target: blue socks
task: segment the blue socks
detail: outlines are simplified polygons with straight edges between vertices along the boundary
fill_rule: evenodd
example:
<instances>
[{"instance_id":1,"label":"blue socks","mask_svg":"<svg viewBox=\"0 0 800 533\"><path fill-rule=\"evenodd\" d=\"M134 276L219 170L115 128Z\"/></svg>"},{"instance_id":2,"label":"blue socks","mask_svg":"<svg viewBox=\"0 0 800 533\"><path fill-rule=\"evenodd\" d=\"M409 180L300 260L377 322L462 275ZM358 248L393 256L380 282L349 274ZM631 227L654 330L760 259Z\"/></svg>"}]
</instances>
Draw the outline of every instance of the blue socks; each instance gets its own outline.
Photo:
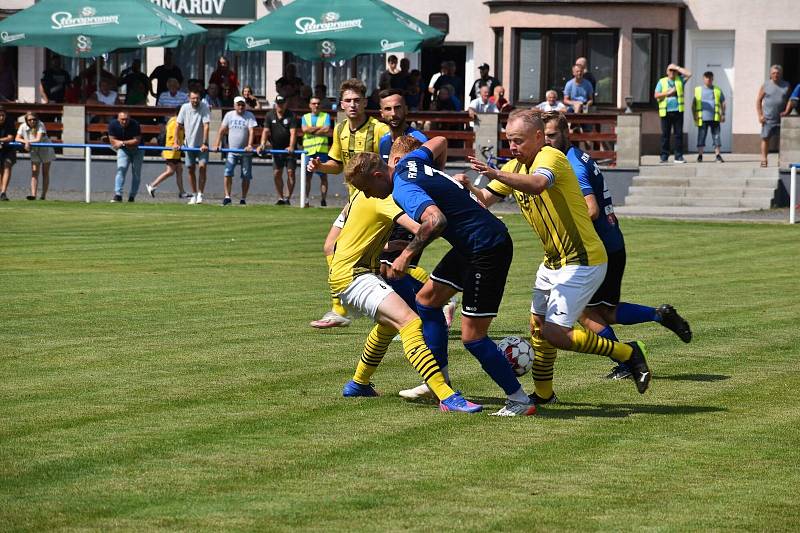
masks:
<instances>
[{"instance_id":1,"label":"blue socks","mask_svg":"<svg viewBox=\"0 0 800 533\"><path fill-rule=\"evenodd\" d=\"M448 351L447 349L449 333L442 308L429 307L415 301L417 312L422 321L423 336L428 347L431 351L441 369L448 366ZM411 276L405 276L415 281Z\"/></svg>"},{"instance_id":2,"label":"blue socks","mask_svg":"<svg viewBox=\"0 0 800 533\"><path fill-rule=\"evenodd\" d=\"M479 362L484 370L504 391L508 395L512 395L521 389L521 385L511 367L494 342L488 337L463 344Z\"/></svg>"},{"instance_id":3,"label":"blue socks","mask_svg":"<svg viewBox=\"0 0 800 533\"><path fill-rule=\"evenodd\" d=\"M618 324L627 325L649 322L660 322L656 309L652 307L622 302L616 307L616 321Z\"/></svg>"},{"instance_id":4,"label":"blue socks","mask_svg":"<svg viewBox=\"0 0 800 533\"><path fill-rule=\"evenodd\" d=\"M610 340L617 342L619 341L614 331L611 327L607 325L604 329L597 333L597 335Z\"/></svg>"}]
</instances>

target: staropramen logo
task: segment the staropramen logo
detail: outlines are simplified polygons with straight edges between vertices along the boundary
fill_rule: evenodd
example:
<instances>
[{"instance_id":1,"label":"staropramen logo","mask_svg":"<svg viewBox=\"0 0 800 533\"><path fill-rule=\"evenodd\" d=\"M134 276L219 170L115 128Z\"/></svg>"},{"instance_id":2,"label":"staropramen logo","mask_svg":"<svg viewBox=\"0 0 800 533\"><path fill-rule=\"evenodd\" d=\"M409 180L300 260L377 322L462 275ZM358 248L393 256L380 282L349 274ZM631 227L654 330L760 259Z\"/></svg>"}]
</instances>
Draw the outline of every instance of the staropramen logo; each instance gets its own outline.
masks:
<instances>
[{"instance_id":1,"label":"staropramen logo","mask_svg":"<svg viewBox=\"0 0 800 533\"><path fill-rule=\"evenodd\" d=\"M10 43L18 40L25 39L26 35L25 33L14 34L10 34L7 32L2 32L0 35L0 39L4 43Z\"/></svg>"},{"instance_id":2,"label":"staropramen logo","mask_svg":"<svg viewBox=\"0 0 800 533\"><path fill-rule=\"evenodd\" d=\"M381 51L385 52L399 48L405 46L405 42L401 41L391 42L386 39L380 40L381 47Z\"/></svg>"},{"instance_id":3,"label":"staropramen logo","mask_svg":"<svg viewBox=\"0 0 800 533\"><path fill-rule=\"evenodd\" d=\"M96 16L96 10L90 7L85 7L80 10L78 16L73 17L71 13L64 11L54 12L51 16L52 25L51 28L56 30L80 27L108 25L111 24L119 24L119 15L110 15Z\"/></svg>"},{"instance_id":4,"label":"staropramen logo","mask_svg":"<svg viewBox=\"0 0 800 533\"><path fill-rule=\"evenodd\" d=\"M137 40L140 45L146 45L160 40L164 37L162 35L152 34L154 35L141 34L137 34Z\"/></svg>"},{"instance_id":5,"label":"staropramen logo","mask_svg":"<svg viewBox=\"0 0 800 533\"><path fill-rule=\"evenodd\" d=\"M301 17L297 18L295 24L297 29L295 33L301 35L325 32L333 32L347 30L355 28L362 28L362 18L356 19L340 20L340 14L335 12L327 12L321 16L319 23L312 17Z\"/></svg>"},{"instance_id":6,"label":"staropramen logo","mask_svg":"<svg viewBox=\"0 0 800 533\"><path fill-rule=\"evenodd\" d=\"M251 36L247 36L245 40L246 45L248 49L271 44L271 39L257 39Z\"/></svg>"}]
</instances>

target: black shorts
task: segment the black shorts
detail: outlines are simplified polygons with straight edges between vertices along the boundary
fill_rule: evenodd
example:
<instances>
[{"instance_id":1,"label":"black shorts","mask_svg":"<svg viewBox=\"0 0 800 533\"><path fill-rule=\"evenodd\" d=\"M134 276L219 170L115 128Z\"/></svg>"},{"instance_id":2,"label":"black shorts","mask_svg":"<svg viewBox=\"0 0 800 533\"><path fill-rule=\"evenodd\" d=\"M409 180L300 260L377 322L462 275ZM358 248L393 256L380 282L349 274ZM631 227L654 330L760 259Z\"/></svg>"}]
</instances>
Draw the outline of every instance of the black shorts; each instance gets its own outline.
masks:
<instances>
[{"instance_id":1,"label":"black shorts","mask_svg":"<svg viewBox=\"0 0 800 533\"><path fill-rule=\"evenodd\" d=\"M395 223L393 227L389 238L389 242L394 241L412 241L415 235L400 224ZM390 264L401 254L402 250L396 250L391 252L383 251L379 258L382 263ZM422 251L420 253L412 257L409 263L409 266L417 266L422 256Z\"/></svg>"},{"instance_id":2,"label":"black shorts","mask_svg":"<svg viewBox=\"0 0 800 533\"><path fill-rule=\"evenodd\" d=\"M462 292L462 314L471 317L493 317L497 315L503 295L508 273L513 257L513 243L509 235L506 241L488 250L477 253L468 259L452 249L443 257L430 276L432 280L448 285Z\"/></svg>"},{"instance_id":3,"label":"black shorts","mask_svg":"<svg viewBox=\"0 0 800 533\"><path fill-rule=\"evenodd\" d=\"M608 263L606 275L601 285L592 297L586 307L603 305L614 307L619 304L621 295L621 285L624 273L626 262L626 252L624 248L608 255Z\"/></svg>"},{"instance_id":4,"label":"black shorts","mask_svg":"<svg viewBox=\"0 0 800 533\"><path fill-rule=\"evenodd\" d=\"M295 170L297 166L297 158L292 154L288 154L280 153L278 154L272 154L273 160L273 165L275 169L282 169L285 167L291 170Z\"/></svg>"},{"instance_id":5,"label":"black shorts","mask_svg":"<svg viewBox=\"0 0 800 533\"><path fill-rule=\"evenodd\" d=\"M2 149L0 152L0 165L8 165L13 166L16 162L17 158L16 155L16 151L13 149Z\"/></svg>"}]
</instances>

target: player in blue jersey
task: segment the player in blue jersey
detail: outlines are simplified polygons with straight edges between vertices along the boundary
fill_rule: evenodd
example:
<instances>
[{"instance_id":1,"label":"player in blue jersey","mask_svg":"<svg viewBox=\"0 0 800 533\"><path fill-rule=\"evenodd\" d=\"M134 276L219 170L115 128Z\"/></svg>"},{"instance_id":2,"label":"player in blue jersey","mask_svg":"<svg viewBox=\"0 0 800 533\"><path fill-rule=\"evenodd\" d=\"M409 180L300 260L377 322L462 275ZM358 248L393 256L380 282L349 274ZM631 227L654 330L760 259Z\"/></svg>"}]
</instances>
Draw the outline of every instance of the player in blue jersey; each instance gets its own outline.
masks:
<instances>
[{"instance_id":1,"label":"player in blue jersey","mask_svg":"<svg viewBox=\"0 0 800 533\"><path fill-rule=\"evenodd\" d=\"M621 287L626 261L625 242L614 211L612 199L602 173L594 160L586 153L570 144L568 130L568 124L565 116L558 112L547 112L541 114L546 142L565 153L577 177L595 228L605 247L608 257L608 268L603 283L589 301L580 322L599 336L618 341L611 324L634 324L648 322L657 322L674 332L685 343L691 342L692 333L689 325L670 304L663 304L656 308L632 303L620 302ZM619 363L607 377L611 379L621 379L631 376L631 371L625 363Z\"/></svg>"},{"instance_id":2,"label":"player in blue jersey","mask_svg":"<svg viewBox=\"0 0 800 533\"><path fill-rule=\"evenodd\" d=\"M488 335L488 329L499 308L513 254L513 243L504 224L478 202L474 195L452 177L441 171L446 159L447 141L444 137L435 137L423 145L405 135L394 143L387 165L380 157L365 153L359 155L359 171L350 182L367 196L387 197L391 194L396 202L408 215L421 224L414 238L388 269L389 278L400 278L405 275L411 259L440 235L452 245L417 295L417 308L422 319L425 339L441 368L446 368L447 338L448 334L442 311L444 304L458 292L462 292L462 320L461 337L464 345L477 359L486 373L503 389L508 398L504 407L494 414L498 416L524 416L536 413L535 404L528 396L505 358Z\"/></svg>"}]
</instances>

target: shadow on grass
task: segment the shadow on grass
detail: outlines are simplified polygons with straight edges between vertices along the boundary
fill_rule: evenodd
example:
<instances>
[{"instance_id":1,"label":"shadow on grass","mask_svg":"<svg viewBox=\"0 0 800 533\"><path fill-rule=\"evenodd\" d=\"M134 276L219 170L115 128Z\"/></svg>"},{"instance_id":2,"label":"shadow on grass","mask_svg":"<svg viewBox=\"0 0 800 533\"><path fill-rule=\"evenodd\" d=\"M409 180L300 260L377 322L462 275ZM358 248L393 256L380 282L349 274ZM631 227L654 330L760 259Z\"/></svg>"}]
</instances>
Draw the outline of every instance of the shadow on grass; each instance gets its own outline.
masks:
<instances>
[{"instance_id":1,"label":"shadow on grass","mask_svg":"<svg viewBox=\"0 0 800 533\"><path fill-rule=\"evenodd\" d=\"M658 380L685 381L710 382L724 381L730 379L730 376L726 375L708 374L676 374L672 375L657 375L653 376L653 379Z\"/></svg>"},{"instance_id":2,"label":"shadow on grass","mask_svg":"<svg viewBox=\"0 0 800 533\"><path fill-rule=\"evenodd\" d=\"M692 415L728 411L724 408L709 406L683 405L626 404L599 404L561 402L552 406L543 406L538 411L537 416L561 419L572 419L584 417L601 418L624 418L633 414L676 415Z\"/></svg>"}]
</instances>

